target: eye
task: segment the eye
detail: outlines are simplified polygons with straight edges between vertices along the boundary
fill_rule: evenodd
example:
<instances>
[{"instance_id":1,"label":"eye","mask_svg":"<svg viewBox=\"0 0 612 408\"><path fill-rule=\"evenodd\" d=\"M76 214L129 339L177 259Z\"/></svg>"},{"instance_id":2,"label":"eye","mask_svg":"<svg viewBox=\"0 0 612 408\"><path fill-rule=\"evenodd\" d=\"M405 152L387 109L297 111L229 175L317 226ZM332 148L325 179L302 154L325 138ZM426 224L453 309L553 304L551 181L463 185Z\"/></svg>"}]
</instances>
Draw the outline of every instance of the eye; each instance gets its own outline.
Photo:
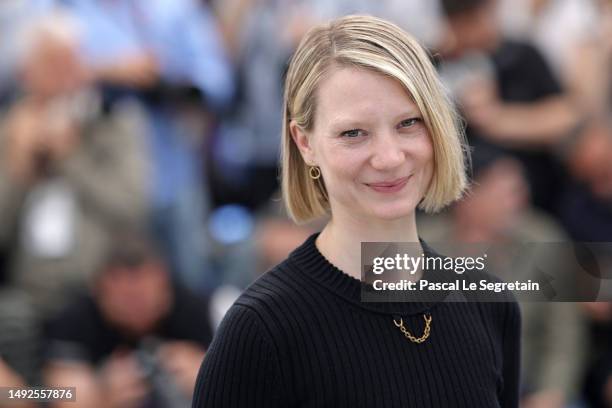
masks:
<instances>
[{"instance_id":1,"label":"eye","mask_svg":"<svg viewBox=\"0 0 612 408\"><path fill-rule=\"evenodd\" d=\"M357 138L357 137L365 135L365 131L364 131L360 129L350 129L352 130L348 130L341 133L341 136L349 138Z\"/></svg>"},{"instance_id":2,"label":"eye","mask_svg":"<svg viewBox=\"0 0 612 408\"><path fill-rule=\"evenodd\" d=\"M415 125L420 122L422 122L422 118L416 117L414 118L412 118L404 120L400 122L399 127L411 127Z\"/></svg>"}]
</instances>

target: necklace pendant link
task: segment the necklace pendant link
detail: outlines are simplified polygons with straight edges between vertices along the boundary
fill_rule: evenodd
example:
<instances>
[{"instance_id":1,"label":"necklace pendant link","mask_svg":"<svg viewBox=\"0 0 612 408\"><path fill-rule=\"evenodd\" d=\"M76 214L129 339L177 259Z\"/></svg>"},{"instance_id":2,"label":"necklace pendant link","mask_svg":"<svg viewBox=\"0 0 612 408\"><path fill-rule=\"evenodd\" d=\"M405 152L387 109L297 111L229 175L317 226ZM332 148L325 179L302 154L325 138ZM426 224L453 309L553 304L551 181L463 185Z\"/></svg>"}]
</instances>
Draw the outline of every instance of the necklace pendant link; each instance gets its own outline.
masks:
<instances>
[{"instance_id":1,"label":"necklace pendant link","mask_svg":"<svg viewBox=\"0 0 612 408\"><path fill-rule=\"evenodd\" d=\"M425 322L425 326L424 331L422 336L416 337L409 332L404 325L403 319L400 317L399 323L394 317L393 321L396 327L398 327L403 335L409 340L414 343L420 344L427 340L430 334L432 317L431 315L424 314L423 317Z\"/></svg>"}]
</instances>

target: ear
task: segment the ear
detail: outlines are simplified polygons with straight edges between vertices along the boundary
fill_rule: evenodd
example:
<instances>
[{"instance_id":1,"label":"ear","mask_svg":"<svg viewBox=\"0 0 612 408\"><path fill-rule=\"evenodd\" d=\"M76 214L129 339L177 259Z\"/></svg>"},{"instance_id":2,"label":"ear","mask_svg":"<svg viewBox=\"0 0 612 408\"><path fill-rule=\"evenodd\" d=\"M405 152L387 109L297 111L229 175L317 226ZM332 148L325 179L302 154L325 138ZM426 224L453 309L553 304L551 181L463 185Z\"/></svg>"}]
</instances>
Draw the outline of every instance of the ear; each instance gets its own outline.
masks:
<instances>
[{"instance_id":1,"label":"ear","mask_svg":"<svg viewBox=\"0 0 612 408\"><path fill-rule=\"evenodd\" d=\"M290 133L293 140L296 145L300 151L303 159L306 163L308 165L312 166L316 165L315 155L312 147L310 138L303 129L298 126L296 120L291 120L289 126Z\"/></svg>"}]
</instances>

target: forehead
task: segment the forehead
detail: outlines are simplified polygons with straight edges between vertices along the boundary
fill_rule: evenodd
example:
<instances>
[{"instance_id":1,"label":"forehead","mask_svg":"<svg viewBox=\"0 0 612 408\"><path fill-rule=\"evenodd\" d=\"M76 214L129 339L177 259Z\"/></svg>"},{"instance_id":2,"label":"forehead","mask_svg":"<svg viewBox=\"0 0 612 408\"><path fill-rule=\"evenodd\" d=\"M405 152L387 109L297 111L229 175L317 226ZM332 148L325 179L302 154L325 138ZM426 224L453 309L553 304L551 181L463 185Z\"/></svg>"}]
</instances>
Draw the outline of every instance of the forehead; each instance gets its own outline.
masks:
<instances>
[{"instance_id":1,"label":"forehead","mask_svg":"<svg viewBox=\"0 0 612 408\"><path fill-rule=\"evenodd\" d=\"M411 96L401 83L396 79L374 71L362 68L336 66L332 68L318 86L317 93L317 105L315 122L320 121L327 123L334 122L341 122L347 120L393 117L404 114L410 114L419 115L420 111Z\"/></svg>"}]
</instances>

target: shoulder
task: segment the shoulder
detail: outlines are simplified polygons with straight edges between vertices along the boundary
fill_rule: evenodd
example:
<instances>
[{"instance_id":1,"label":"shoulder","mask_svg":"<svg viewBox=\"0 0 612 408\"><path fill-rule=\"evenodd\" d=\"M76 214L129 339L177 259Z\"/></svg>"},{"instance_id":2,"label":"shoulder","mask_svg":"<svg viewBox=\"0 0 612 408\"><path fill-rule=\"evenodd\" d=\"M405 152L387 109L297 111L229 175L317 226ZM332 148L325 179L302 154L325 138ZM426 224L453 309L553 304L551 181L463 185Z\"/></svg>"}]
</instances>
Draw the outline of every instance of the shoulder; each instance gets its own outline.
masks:
<instances>
[{"instance_id":1,"label":"shoulder","mask_svg":"<svg viewBox=\"0 0 612 408\"><path fill-rule=\"evenodd\" d=\"M312 288L316 285L305 274L299 271L297 266L288 258L265 273L261 276L246 289L234 303L233 308L248 309L255 315L266 321L270 321L279 319L286 315L289 309L297 307L297 303L303 302L303 291Z\"/></svg>"},{"instance_id":2,"label":"shoulder","mask_svg":"<svg viewBox=\"0 0 612 408\"><path fill-rule=\"evenodd\" d=\"M483 323L488 329L489 333L501 343L514 342L521 337L521 310L519 304L510 292L503 299L501 298L496 301L484 302L474 302L474 305L478 310Z\"/></svg>"},{"instance_id":3,"label":"shoulder","mask_svg":"<svg viewBox=\"0 0 612 408\"><path fill-rule=\"evenodd\" d=\"M252 358L250 354L255 353L266 358L277 358L284 343L282 333L275 319L270 316L276 316L269 302L250 299L248 294L252 289L252 285L227 311L214 335L213 340L207 352L205 363L214 366L221 363L216 360L226 360L230 357L242 360Z\"/></svg>"},{"instance_id":4,"label":"shoulder","mask_svg":"<svg viewBox=\"0 0 612 408\"><path fill-rule=\"evenodd\" d=\"M263 274L244 291L234 303L223 320L238 320L246 318L253 321L271 338L276 342L283 344L290 344L294 338L296 321L307 322L313 322L318 320L324 305L330 305L337 301L335 293L314 277L317 267L306 264L299 257L312 248L312 236L306 242L291 253L286 259Z\"/></svg>"},{"instance_id":5,"label":"shoulder","mask_svg":"<svg viewBox=\"0 0 612 408\"><path fill-rule=\"evenodd\" d=\"M281 368L281 358L277 340L270 334L268 323L261 316L261 307L246 306L243 302L237 302L227 312L216 333L199 372L194 393L193 406L221 407L230 406L286 406L277 403L284 389L278 384L282 381ZM231 378L232 382L220 383L218 378Z\"/></svg>"},{"instance_id":6,"label":"shoulder","mask_svg":"<svg viewBox=\"0 0 612 408\"><path fill-rule=\"evenodd\" d=\"M487 317L491 319L500 327L505 327L509 321L517 319L520 320L521 314L519 303L511 292L507 292L503 297L500 297L494 301L484 302L476 302L479 306L485 312Z\"/></svg>"}]
</instances>

